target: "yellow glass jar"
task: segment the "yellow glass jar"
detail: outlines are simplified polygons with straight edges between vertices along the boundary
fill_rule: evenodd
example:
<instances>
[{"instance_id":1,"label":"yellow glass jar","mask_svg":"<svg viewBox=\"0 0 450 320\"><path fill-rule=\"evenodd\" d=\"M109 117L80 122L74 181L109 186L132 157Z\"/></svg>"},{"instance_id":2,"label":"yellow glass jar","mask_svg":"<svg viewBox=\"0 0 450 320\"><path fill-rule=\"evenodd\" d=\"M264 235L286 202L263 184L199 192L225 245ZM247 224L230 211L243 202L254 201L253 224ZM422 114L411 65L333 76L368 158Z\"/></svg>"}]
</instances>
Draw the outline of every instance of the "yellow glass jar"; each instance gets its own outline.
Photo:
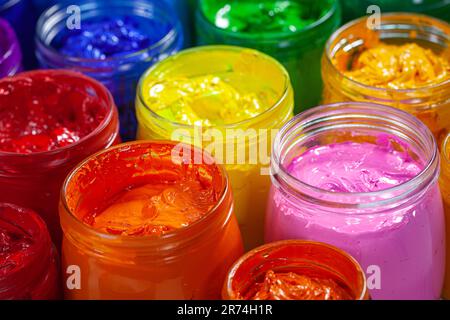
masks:
<instances>
[{"instance_id":1,"label":"yellow glass jar","mask_svg":"<svg viewBox=\"0 0 450 320\"><path fill-rule=\"evenodd\" d=\"M450 299L450 236L449 238L450 230L450 133L445 140L442 148L441 159L442 171L441 169L440 183L441 191L443 196L444 204L444 209L446 216L446 223L447 241L446 246L447 250L446 261L446 274L444 284L443 294L443 298Z\"/></svg>"},{"instance_id":2,"label":"yellow glass jar","mask_svg":"<svg viewBox=\"0 0 450 320\"><path fill-rule=\"evenodd\" d=\"M420 119L430 128L440 143L450 130L450 78L443 80L437 80L426 85L415 88L405 89L386 88L367 85L351 79L341 70L350 68L365 50L374 48L382 44L391 45L398 45L415 44L425 49L431 50L433 55L450 62L450 25L444 21L418 14L404 13L382 14L378 25L371 25L376 21L366 18L357 19L345 25L335 32L327 42L322 61L322 75L324 82L324 88L323 97L324 103L330 103L348 101L360 101L380 103L399 108L412 113Z\"/></svg>"},{"instance_id":3,"label":"yellow glass jar","mask_svg":"<svg viewBox=\"0 0 450 320\"><path fill-rule=\"evenodd\" d=\"M255 50L229 46L206 46L187 50L164 60L150 68L141 78L136 101L136 110L138 122L138 139L168 139L194 144L213 154L218 162L224 164L229 175L235 200L235 211L241 228L245 247L251 249L263 243L265 207L270 183L268 166L270 162L271 145L277 130L293 116L294 101L293 92L288 73L281 64L272 58Z\"/></svg>"}]
</instances>

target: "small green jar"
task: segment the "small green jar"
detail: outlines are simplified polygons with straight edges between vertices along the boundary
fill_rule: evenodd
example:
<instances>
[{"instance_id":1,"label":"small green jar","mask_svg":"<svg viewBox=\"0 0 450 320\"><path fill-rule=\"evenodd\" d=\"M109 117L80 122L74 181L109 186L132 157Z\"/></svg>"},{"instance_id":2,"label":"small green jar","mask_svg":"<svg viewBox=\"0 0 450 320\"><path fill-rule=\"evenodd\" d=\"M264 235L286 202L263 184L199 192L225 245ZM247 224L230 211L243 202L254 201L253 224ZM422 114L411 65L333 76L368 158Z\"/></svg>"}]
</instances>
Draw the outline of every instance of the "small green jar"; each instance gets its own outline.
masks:
<instances>
[{"instance_id":1,"label":"small green jar","mask_svg":"<svg viewBox=\"0 0 450 320\"><path fill-rule=\"evenodd\" d=\"M287 0L283 1L263 0L199 0L196 19L197 42L202 45L209 44L226 44L253 48L271 55L282 63L289 72L295 92L296 113L318 104L321 99L322 82L320 72L320 62L325 43L333 31L340 25L341 17L341 10L338 0Z\"/></svg>"},{"instance_id":2,"label":"small green jar","mask_svg":"<svg viewBox=\"0 0 450 320\"><path fill-rule=\"evenodd\" d=\"M396 12L413 12L420 13L439 18L448 22L450 22L450 0L372 0L340 0L342 5L343 13L343 22L347 22L359 17L372 14L373 10L367 13L369 6L375 5L379 7L381 13Z\"/></svg>"}]
</instances>

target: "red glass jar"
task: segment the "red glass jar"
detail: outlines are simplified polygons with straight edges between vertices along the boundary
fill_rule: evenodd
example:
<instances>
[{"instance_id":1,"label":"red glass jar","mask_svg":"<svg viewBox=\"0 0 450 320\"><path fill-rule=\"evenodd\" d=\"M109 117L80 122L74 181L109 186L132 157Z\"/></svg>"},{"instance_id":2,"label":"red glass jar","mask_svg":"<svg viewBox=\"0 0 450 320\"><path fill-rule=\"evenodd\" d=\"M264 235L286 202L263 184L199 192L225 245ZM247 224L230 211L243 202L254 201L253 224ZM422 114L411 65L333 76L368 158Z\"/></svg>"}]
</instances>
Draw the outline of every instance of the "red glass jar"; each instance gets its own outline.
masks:
<instances>
[{"instance_id":1,"label":"red glass jar","mask_svg":"<svg viewBox=\"0 0 450 320\"><path fill-rule=\"evenodd\" d=\"M22 208L11 204L0 203L0 300L12 299L16 300L23 299L43 300L52 299L57 299L60 293L59 286L59 270L56 250L51 240L46 226L44 222L36 213L31 210Z\"/></svg>"},{"instance_id":2,"label":"red glass jar","mask_svg":"<svg viewBox=\"0 0 450 320\"><path fill-rule=\"evenodd\" d=\"M332 280L338 289L345 290L346 299L361 300L369 299L364 272L356 260L342 250L320 242L293 240L287 240L270 243L254 249L243 256L233 265L229 272L223 288L223 300L241 300L249 299L248 294L254 292L256 286L264 282L267 272L280 273L291 273L307 277L315 282ZM289 295L288 286L278 288L274 299L284 300L280 297ZM317 295L317 290L311 290ZM312 283L306 282L305 286Z\"/></svg>"},{"instance_id":3,"label":"red glass jar","mask_svg":"<svg viewBox=\"0 0 450 320\"><path fill-rule=\"evenodd\" d=\"M117 142L119 126L117 112L111 95L105 87L95 80L74 72L58 70L49 71L43 70L22 73L13 77L2 79L0 83L0 144L12 134L13 130L20 130L21 126L30 130L35 121L31 119L28 123L17 125L15 118L33 119L29 112L39 112L31 106L38 101L49 103L59 109L54 117L77 119L85 115L86 104L84 98L93 100L97 111L103 113L103 118L96 128L75 142L49 150L29 153L22 153L0 150L0 202L6 202L32 209L39 213L47 224L54 243L59 247L61 236L61 232L59 223L58 206L60 190L66 176L73 167L88 156L98 151L109 147ZM20 95L16 94L13 102L11 99L11 91L17 89ZM66 91L57 86L70 86ZM47 85L50 80L56 89ZM15 112L9 111L14 107ZM30 94L33 90L38 92ZM20 132L15 132L19 137ZM35 138L32 134L28 137ZM38 85L38 89L32 87Z\"/></svg>"}]
</instances>

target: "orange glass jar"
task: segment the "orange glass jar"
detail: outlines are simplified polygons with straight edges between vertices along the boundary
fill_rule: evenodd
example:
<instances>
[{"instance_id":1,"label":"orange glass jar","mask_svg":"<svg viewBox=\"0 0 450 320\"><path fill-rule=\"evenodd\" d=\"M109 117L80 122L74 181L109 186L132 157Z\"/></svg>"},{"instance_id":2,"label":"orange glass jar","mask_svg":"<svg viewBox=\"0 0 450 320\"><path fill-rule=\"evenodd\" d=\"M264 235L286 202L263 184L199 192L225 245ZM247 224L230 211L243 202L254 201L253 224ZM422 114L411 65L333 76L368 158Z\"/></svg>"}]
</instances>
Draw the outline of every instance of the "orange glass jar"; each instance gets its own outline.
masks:
<instances>
[{"instance_id":1,"label":"orange glass jar","mask_svg":"<svg viewBox=\"0 0 450 320\"><path fill-rule=\"evenodd\" d=\"M79 286L65 286L65 296L68 299L220 299L221 288L228 268L243 252L242 238L233 211L233 199L228 178L222 167L216 164L210 155L195 147L167 141L128 142L96 154L81 163L67 178L61 194L60 215L63 234L62 264L65 270L73 265L79 272ZM197 179L202 186L207 185L215 196L212 206L201 216L177 228L165 229L172 219L185 215L187 208L194 204L194 200L183 198L190 191L186 189L178 193L170 191L153 192L147 205L141 208L137 203L148 196L144 192L139 195L139 189L152 184L156 186L167 183L175 189L182 183L177 179L184 175ZM114 222L131 221L139 216L153 219L151 231L142 233L122 232L115 228L98 228L99 219L111 208L108 203L118 204L124 191L137 191L132 195L137 202L130 203L117 212L121 218ZM205 193L205 197L199 195L195 201L204 204L211 193ZM66 274L66 284L73 279L74 274ZM105 217L102 221L113 224L113 219ZM157 206L151 203L162 203L162 198L166 202Z\"/></svg>"},{"instance_id":2,"label":"orange glass jar","mask_svg":"<svg viewBox=\"0 0 450 320\"><path fill-rule=\"evenodd\" d=\"M264 245L249 252L238 260L233 266L229 272L225 282L222 295L225 300L314 300L368 300L369 296L364 273L357 261L345 252L332 246L319 242L296 240L285 240ZM301 285L294 286L301 280ZM278 280L273 281L277 276Z\"/></svg>"},{"instance_id":3,"label":"orange glass jar","mask_svg":"<svg viewBox=\"0 0 450 320\"><path fill-rule=\"evenodd\" d=\"M446 248L447 252L446 257L446 274L444 284L443 294L443 298L450 299L450 236L449 238L450 232L450 133L445 140L442 148L441 161L442 171L441 169L440 184L444 202L444 209L446 216L446 225L447 239Z\"/></svg>"},{"instance_id":4,"label":"orange glass jar","mask_svg":"<svg viewBox=\"0 0 450 320\"><path fill-rule=\"evenodd\" d=\"M367 85L350 78L347 72L368 49L379 48L378 45L416 45L426 50L426 54L442 59L450 64L450 25L443 21L423 15L411 13L381 14L380 24L372 26L370 19L366 18L357 19L345 25L335 32L327 42L322 61L322 77L324 82L323 103L351 101L371 102L388 105L402 109L415 115L429 127L440 143L450 130L450 80L448 76L442 79L430 80L426 85L413 87L399 86L384 87ZM404 67L397 65L391 69L383 69L383 78L388 78L392 71L401 69L406 82L413 75L417 76L415 68L419 69L426 62L422 59L416 61L408 60L407 55L402 55L405 60ZM380 60L375 56L373 68L380 73ZM387 65L393 61L388 59ZM402 76L396 80L402 80Z\"/></svg>"}]
</instances>

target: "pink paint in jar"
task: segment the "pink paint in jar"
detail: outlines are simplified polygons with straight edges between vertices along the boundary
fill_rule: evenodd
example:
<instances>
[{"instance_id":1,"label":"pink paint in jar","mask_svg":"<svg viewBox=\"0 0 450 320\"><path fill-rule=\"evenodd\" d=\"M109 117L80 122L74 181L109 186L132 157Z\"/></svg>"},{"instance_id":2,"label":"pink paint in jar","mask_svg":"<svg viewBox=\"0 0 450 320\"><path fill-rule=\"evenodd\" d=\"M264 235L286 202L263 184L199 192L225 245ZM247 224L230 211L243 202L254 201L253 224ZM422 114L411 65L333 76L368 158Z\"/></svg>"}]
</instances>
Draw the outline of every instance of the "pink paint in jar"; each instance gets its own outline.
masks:
<instances>
[{"instance_id":1,"label":"pink paint in jar","mask_svg":"<svg viewBox=\"0 0 450 320\"><path fill-rule=\"evenodd\" d=\"M272 155L272 183L266 218L266 242L287 239L301 239L325 242L346 251L356 258L366 272L368 286L372 299L438 299L442 290L445 262L445 236L443 206L437 179L439 175L439 155L436 143L429 129L418 119L400 110L374 104L349 102L318 107L304 112L286 124L276 138Z\"/></svg>"}]
</instances>

